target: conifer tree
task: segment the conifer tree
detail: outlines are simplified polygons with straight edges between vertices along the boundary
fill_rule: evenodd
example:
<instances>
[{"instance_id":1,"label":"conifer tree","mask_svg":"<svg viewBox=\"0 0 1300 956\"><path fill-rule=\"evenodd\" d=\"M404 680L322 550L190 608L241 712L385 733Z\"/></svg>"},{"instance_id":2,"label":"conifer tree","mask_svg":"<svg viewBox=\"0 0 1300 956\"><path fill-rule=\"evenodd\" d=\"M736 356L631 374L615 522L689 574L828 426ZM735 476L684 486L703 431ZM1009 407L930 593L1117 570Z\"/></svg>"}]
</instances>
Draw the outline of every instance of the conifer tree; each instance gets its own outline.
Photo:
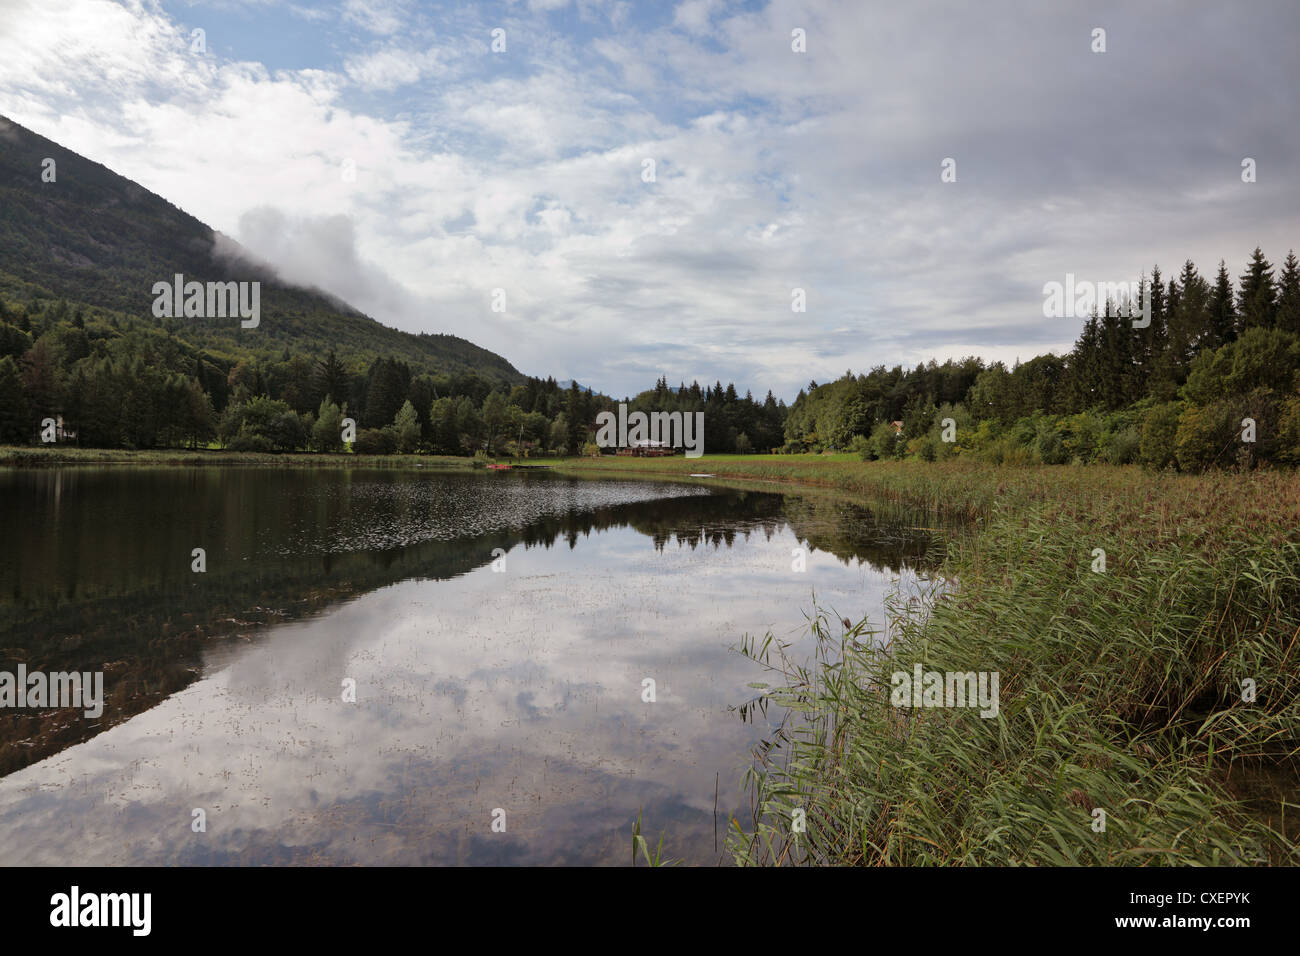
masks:
<instances>
[{"instance_id":1,"label":"conifer tree","mask_svg":"<svg viewBox=\"0 0 1300 956\"><path fill-rule=\"evenodd\" d=\"M12 444L25 443L30 437L28 416L29 408L18 366L11 356L4 356L0 361L0 443Z\"/></svg>"},{"instance_id":2,"label":"conifer tree","mask_svg":"<svg viewBox=\"0 0 1300 956\"><path fill-rule=\"evenodd\" d=\"M1129 319L1119 316L1117 305L1108 302L1099 323L1098 365L1097 370L1096 391L1093 396L1094 401L1109 409L1119 409L1128 403L1128 385L1131 380L1130 370L1132 366L1132 332Z\"/></svg>"},{"instance_id":3,"label":"conifer tree","mask_svg":"<svg viewBox=\"0 0 1300 956\"><path fill-rule=\"evenodd\" d=\"M1235 297L1232 283L1227 270L1225 262L1221 259L1215 282L1210 294L1208 333L1201 345L1207 348L1217 349L1236 338L1237 320L1234 301Z\"/></svg>"},{"instance_id":4,"label":"conifer tree","mask_svg":"<svg viewBox=\"0 0 1300 956\"><path fill-rule=\"evenodd\" d=\"M348 380L347 371L332 349L323 360L317 361L316 372L316 380L317 394L322 400L328 398L335 402L341 403L346 400L348 392Z\"/></svg>"},{"instance_id":5,"label":"conifer tree","mask_svg":"<svg viewBox=\"0 0 1300 956\"><path fill-rule=\"evenodd\" d=\"M1101 385L1101 329L1096 308L1085 324L1070 356L1069 367L1070 371L1069 410L1075 412L1087 410L1101 400L1098 390ZM1001 404L996 411L1003 413Z\"/></svg>"},{"instance_id":6,"label":"conifer tree","mask_svg":"<svg viewBox=\"0 0 1300 956\"><path fill-rule=\"evenodd\" d=\"M1189 259L1185 263L1179 278L1179 299L1177 307L1172 313L1169 325L1170 350L1179 385L1185 380L1187 369L1197 350L1208 334L1210 291L1207 283L1199 274L1193 262Z\"/></svg>"},{"instance_id":7,"label":"conifer tree","mask_svg":"<svg viewBox=\"0 0 1300 956\"><path fill-rule=\"evenodd\" d=\"M1166 291L1163 284L1159 267L1155 266L1144 290L1144 295L1149 295L1151 308L1151 320L1149 326L1140 330L1140 340L1142 347L1142 365L1148 375L1157 366L1167 347Z\"/></svg>"},{"instance_id":8,"label":"conifer tree","mask_svg":"<svg viewBox=\"0 0 1300 956\"><path fill-rule=\"evenodd\" d=\"M1279 291L1277 313L1277 326L1285 331L1300 335L1300 265L1293 251L1288 251L1278 283Z\"/></svg>"},{"instance_id":9,"label":"conifer tree","mask_svg":"<svg viewBox=\"0 0 1300 956\"><path fill-rule=\"evenodd\" d=\"M1153 294L1153 326L1154 324L1155 302L1159 297L1162 307L1160 311L1163 322L1163 344L1152 364L1152 372L1147 395L1153 395L1167 401L1173 399L1179 383L1175 358L1172 347L1172 337L1170 329L1173 316L1180 307L1181 293L1175 280L1171 279L1165 287L1163 296L1158 297Z\"/></svg>"},{"instance_id":10,"label":"conifer tree","mask_svg":"<svg viewBox=\"0 0 1300 956\"><path fill-rule=\"evenodd\" d=\"M1256 247L1245 272L1240 278L1239 305L1240 329L1256 327L1272 327L1275 320L1276 292L1271 265L1264 256L1260 248Z\"/></svg>"}]
</instances>

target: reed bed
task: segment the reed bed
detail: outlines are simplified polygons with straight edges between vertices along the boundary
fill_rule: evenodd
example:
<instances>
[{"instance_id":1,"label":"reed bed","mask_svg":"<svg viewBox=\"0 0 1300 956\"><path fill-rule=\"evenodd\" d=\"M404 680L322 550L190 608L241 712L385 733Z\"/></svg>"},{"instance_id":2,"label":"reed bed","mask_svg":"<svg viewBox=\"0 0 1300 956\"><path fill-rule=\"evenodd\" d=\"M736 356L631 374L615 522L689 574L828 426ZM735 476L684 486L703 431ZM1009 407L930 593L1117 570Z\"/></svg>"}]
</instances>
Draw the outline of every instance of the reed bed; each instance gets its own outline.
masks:
<instances>
[{"instance_id":1,"label":"reed bed","mask_svg":"<svg viewBox=\"0 0 1300 956\"><path fill-rule=\"evenodd\" d=\"M853 482L917 504L930 500L982 516L968 533L951 537L942 576L960 583L924 600L894 603L887 622L842 622L817 608L809 618L818 651L811 661L791 657L790 645L770 639L741 646L776 674L769 702L785 707L786 721L757 755L748 781L753 797L752 820L733 822L729 847L740 864L995 865L1243 865L1300 863L1300 801L1296 799L1300 746L1300 544L1296 536L1300 483L1290 472L1173 477L1117 468L1007 470L987 467L869 463ZM974 708L897 706L891 700L891 677L920 665L924 671L998 673L999 713L985 718ZM1105 571L1096 570L1097 548L1106 550Z\"/></svg>"}]
</instances>

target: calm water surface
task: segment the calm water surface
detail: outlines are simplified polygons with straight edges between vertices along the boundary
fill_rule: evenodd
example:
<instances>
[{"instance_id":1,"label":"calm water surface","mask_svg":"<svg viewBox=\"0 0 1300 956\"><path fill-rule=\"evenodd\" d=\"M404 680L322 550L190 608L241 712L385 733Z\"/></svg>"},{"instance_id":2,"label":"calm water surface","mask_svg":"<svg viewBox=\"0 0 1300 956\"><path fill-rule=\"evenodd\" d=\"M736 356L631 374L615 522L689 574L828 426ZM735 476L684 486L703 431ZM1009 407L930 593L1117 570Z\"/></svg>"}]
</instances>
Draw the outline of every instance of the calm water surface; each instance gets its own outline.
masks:
<instances>
[{"instance_id":1,"label":"calm water surface","mask_svg":"<svg viewBox=\"0 0 1300 956\"><path fill-rule=\"evenodd\" d=\"M0 844L5 864L627 864L637 809L650 836L666 831L665 854L703 865L724 861L727 817L749 818L741 780L752 751L782 715L754 705L764 673L732 649L745 634L799 638L813 597L842 616L882 621L884 599L896 587L919 588L936 559L922 537L837 498L636 481L591 481L547 474L226 468L117 468L0 471L0 515L7 543L0 557L0 670L103 670L107 704L98 720L70 710L0 711ZM792 548L809 549L806 573L792 572ZM207 572L190 570L196 547L206 549ZM496 809L505 810L505 833L491 829ZM192 828L196 808L206 813L206 833ZM643 701L644 680L655 681L655 702ZM343 700L344 681L355 681L356 702Z\"/></svg>"}]
</instances>

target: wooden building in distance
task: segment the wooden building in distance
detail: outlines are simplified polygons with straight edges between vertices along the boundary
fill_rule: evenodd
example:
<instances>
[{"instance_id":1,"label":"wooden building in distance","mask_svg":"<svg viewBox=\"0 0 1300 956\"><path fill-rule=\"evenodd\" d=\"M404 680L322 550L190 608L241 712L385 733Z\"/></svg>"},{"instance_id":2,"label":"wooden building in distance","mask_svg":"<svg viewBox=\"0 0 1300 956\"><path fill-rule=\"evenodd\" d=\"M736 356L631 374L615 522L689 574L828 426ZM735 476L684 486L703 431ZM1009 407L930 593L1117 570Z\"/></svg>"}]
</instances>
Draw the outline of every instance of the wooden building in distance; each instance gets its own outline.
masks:
<instances>
[{"instance_id":1,"label":"wooden building in distance","mask_svg":"<svg viewBox=\"0 0 1300 956\"><path fill-rule=\"evenodd\" d=\"M645 457L657 457L674 455L677 451L672 446L662 441L650 440L640 440L632 443L628 446L617 449L616 454L624 456Z\"/></svg>"}]
</instances>

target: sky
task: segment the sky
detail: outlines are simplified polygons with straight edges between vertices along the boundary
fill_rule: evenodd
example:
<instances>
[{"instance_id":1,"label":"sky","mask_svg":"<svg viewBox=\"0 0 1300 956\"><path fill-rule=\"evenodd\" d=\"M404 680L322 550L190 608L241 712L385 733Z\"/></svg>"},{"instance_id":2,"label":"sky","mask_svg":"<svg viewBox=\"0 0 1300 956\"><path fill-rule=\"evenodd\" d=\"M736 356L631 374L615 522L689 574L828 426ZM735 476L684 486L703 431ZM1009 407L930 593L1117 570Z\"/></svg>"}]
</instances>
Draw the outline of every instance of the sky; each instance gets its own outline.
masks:
<instances>
[{"instance_id":1,"label":"sky","mask_svg":"<svg viewBox=\"0 0 1300 956\"><path fill-rule=\"evenodd\" d=\"M658 380L724 382L791 400L802 385L872 368L975 355L1008 363L1070 348L1083 319L1044 317L1044 285L1055 280L1132 281L1157 263L1168 278L1190 257L1211 278L1222 258L1235 278L1256 244L1276 263L1300 241L1300 5L1293 2L946 3L555 0L442 4L401 0L121 0L0 0L0 113L144 185L272 263L286 279L326 289L388 325L415 332L450 332L502 354L524 373L576 380L614 396L632 395ZM807 311L792 312L795 288L803 290ZM1255 182L1243 182L1244 159L1254 159Z\"/></svg>"}]
</instances>

